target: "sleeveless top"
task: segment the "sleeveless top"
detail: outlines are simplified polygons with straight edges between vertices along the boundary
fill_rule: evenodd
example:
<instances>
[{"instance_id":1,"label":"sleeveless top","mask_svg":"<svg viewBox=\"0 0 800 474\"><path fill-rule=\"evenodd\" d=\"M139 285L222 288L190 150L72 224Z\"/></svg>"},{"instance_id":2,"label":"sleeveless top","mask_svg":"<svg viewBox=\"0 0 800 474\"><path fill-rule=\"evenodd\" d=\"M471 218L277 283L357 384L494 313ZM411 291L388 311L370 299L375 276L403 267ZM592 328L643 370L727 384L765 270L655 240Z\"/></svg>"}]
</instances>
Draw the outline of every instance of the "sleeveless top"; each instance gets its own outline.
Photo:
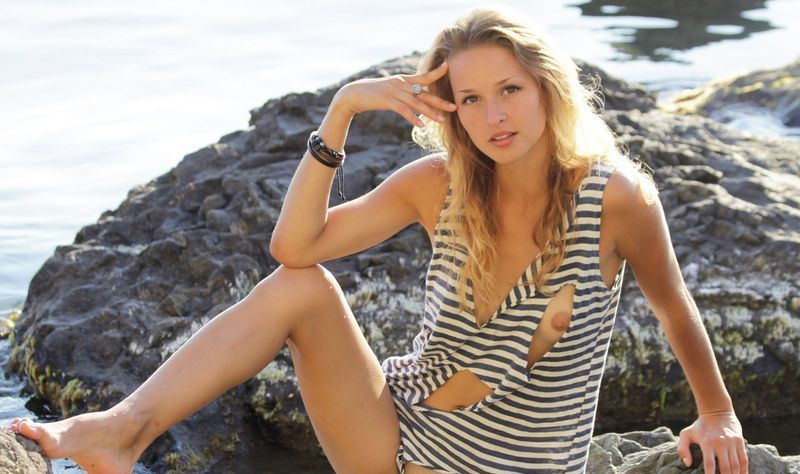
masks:
<instances>
[{"instance_id":1,"label":"sleeveless top","mask_svg":"<svg viewBox=\"0 0 800 474\"><path fill-rule=\"evenodd\" d=\"M612 169L609 164L595 163L573 196L573 212L563 220L567 228L565 257L559 268L547 277L544 287L552 292L549 297L528 282L541 264L541 254L531 263L490 319L479 329L472 314L458 309L455 276L466 258L464 245L455 245L455 251L442 244L445 238L458 244L459 239L449 223L436 222L432 256L427 270L422 328L413 340L413 351L405 355L388 357L381 363L400 421L401 443L397 458L398 470L409 461L440 473L518 473L583 472L587 461L602 376L617 309L625 265L624 259L611 289L604 284L600 270L599 247L602 195ZM551 298L564 285L575 285L572 319L559 341L528 370L528 352L533 335ZM459 370L469 370L493 391L477 403L451 411L437 409L421 403ZM472 301L471 279L467 281L467 299ZM442 211L449 206L450 188Z\"/></svg>"}]
</instances>

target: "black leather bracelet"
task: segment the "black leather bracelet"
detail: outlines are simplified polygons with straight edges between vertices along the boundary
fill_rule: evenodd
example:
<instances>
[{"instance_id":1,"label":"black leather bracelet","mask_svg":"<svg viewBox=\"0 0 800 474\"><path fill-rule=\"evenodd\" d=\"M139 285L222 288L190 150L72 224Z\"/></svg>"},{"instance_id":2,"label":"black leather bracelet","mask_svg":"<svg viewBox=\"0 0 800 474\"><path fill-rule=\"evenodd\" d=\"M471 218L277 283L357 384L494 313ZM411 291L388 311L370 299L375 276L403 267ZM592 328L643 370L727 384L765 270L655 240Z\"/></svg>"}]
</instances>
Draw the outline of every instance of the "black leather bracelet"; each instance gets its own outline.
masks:
<instances>
[{"instance_id":1,"label":"black leather bracelet","mask_svg":"<svg viewBox=\"0 0 800 474\"><path fill-rule=\"evenodd\" d=\"M313 149L309 147L308 151L309 151L312 156L318 161L326 166L333 168L337 168L341 166L342 165L341 163L337 163L331 162L322 157Z\"/></svg>"},{"instance_id":2,"label":"black leather bracelet","mask_svg":"<svg viewBox=\"0 0 800 474\"><path fill-rule=\"evenodd\" d=\"M324 143L323 139L319 136L318 131L312 131L309 137L308 144L309 149L313 150L334 162L340 162L344 160L346 156L344 152L339 152L331 149Z\"/></svg>"},{"instance_id":3,"label":"black leather bracelet","mask_svg":"<svg viewBox=\"0 0 800 474\"><path fill-rule=\"evenodd\" d=\"M344 184L343 169L343 165L345 154L337 152L326 147L316 131L310 134L307 144L309 153L318 161L324 165L336 169L335 173L338 178L338 193L343 202L347 200L343 190Z\"/></svg>"}]
</instances>

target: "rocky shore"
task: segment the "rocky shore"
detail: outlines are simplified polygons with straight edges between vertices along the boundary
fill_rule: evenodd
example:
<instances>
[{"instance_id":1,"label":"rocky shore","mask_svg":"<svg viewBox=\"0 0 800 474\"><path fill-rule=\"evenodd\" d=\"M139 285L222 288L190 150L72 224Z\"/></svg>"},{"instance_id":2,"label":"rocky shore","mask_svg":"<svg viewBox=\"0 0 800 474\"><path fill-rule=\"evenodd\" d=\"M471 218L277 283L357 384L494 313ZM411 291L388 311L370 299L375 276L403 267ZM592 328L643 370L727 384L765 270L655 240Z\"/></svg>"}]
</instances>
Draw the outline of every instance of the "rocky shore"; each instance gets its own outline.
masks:
<instances>
[{"instance_id":1,"label":"rocky shore","mask_svg":"<svg viewBox=\"0 0 800 474\"><path fill-rule=\"evenodd\" d=\"M771 111L784 125L792 127L800 127L800 57L792 63L784 67L773 69L756 71L714 81L709 84L685 92L670 101L676 112L701 114L725 122L747 109L761 109Z\"/></svg>"},{"instance_id":2,"label":"rocky shore","mask_svg":"<svg viewBox=\"0 0 800 474\"><path fill-rule=\"evenodd\" d=\"M593 437L586 472L593 474L651 474L655 472L680 472L688 474L704 474L701 451L697 445L692 447L693 462L691 466L685 466L676 453L678 439L667 427L660 427L651 431L637 431L619 434L609 433ZM0 474L36 474L51 473L52 469L49 459L43 456L37 445L21 436L0 431ZM748 445L749 472L756 474L788 474L800 472L800 456L790 456L782 458L772 445Z\"/></svg>"},{"instance_id":3,"label":"rocky shore","mask_svg":"<svg viewBox=\"0 0 800 474\"><path fill-rule=\"evenodd\" d=\"M307 136L320 123L334 93L347 82L363 77L413 72L418 54L380 63L319 91L287 94L251 111L250 128L232 133L186 157L172 170L130 191L124 202L78 232L73 243L59 246L32 279L26 300L13 328L13 351L6 369L26 377L30 390L63 417L106 408L126 397L203 324L240 299L279 265L269 254L269 241L288 183L304 150ZM633 155L653 168L681 268L710 335L722 373L741 421L800 417L800 260L800 143L744 134L705 117L663 110L644 88L609 76L581 62L584 74L600 77L605 99L604 117ZM236 387L160 437L140 459L155 472L215 472L215 467L251 457L266 442L320 458L322 454L303 406L288 349L253 379ZM691 390L632 273L627 274L599 400L596 433L636 424L649 427L693 420L696 414ZM339 279L362 330L379 360L409 351L423 306L423 278L431 255L425 229L415 224L366 252L323 264ZM356 115L348 136L345 191L350 200L369 191L399 167L425 154L411 142L408 122L390 111ZM646 436L639 432L595 436L590 472L653 472L676 461L674 436L665 428ZM800 464L796 458L783 458L769 445L750 445L753 472L789 472ZM333 189L331 206L341 202Z\"/></svg>"}]
</instances>

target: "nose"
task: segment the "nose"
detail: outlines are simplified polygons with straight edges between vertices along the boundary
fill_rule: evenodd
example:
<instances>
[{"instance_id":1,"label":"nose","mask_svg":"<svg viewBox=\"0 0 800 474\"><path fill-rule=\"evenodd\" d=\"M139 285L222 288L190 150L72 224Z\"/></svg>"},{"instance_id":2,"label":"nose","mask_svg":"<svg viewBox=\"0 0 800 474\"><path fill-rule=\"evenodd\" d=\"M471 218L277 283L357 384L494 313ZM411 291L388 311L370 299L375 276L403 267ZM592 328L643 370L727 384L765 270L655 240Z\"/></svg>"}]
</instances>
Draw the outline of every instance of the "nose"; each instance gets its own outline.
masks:
<instances>
[{"instance_id":1,"label":"nose","mask_svg":"<svg viewBox=\"0 0 800 474\"><path fill-rule=\"evenodd\" d=\"M497 101L492 101L488 100L486 109L487 119L487 123L492 126L500 124L506 120L507 116L501 104Z\"/></svg>"}]
</instances>

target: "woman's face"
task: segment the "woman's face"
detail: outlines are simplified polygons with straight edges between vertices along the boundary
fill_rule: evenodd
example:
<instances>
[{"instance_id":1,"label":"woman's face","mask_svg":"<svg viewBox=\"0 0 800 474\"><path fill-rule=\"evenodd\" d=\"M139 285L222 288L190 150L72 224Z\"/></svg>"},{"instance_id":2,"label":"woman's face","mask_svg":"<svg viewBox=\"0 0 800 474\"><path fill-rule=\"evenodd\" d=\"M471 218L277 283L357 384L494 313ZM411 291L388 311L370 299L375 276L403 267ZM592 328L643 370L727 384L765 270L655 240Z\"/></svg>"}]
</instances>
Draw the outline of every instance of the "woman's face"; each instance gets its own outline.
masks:
<instances>
[{"instance_id":1,"label":"woman's face","mask_svg":"<svg viewBox=\"0 0 800 474\"><path fill-rule=\"evenodd\" d=\"M458 52L448 58L449 78L460 122L478 149L498 163L510 163L522 158L532 158L538 153L546 153L548 144L542 138L546 123L545 109L539 85L530 74L517 60L511 51L505 47L492 45L480 45ZM495 141L491 138L499 132L510 132L515 133L510 140Z\"/></svg>"}]
</instances>

